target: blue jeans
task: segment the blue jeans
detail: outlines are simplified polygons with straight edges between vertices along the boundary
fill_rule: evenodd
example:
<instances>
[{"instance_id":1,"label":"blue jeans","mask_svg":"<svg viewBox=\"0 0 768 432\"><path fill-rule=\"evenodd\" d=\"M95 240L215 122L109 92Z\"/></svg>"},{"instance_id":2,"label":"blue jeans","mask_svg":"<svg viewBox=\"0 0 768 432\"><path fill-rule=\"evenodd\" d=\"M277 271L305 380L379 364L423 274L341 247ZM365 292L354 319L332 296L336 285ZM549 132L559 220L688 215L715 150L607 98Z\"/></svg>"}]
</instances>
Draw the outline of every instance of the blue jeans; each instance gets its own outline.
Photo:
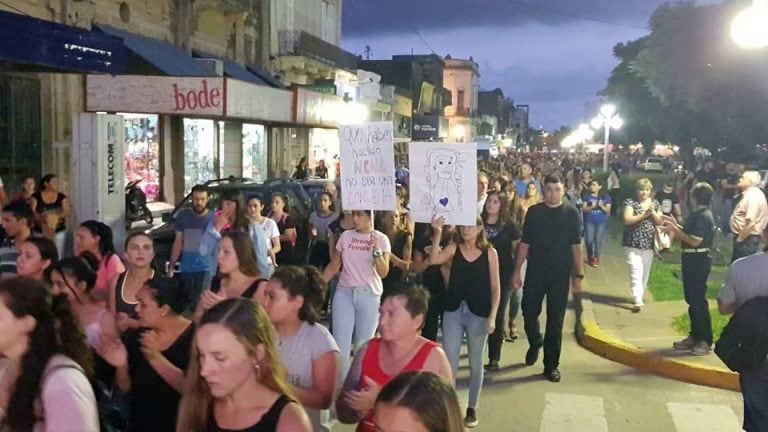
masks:
<instances>
[{"instance_id":1,"label":"blue jeans","mask_svg":"<svg viewBox=\"0 0 768 432\"><path fill-rule=\"evenodd\" d=\"M747 432L768 432L768 361L764 361L762 365L752 370L740 373L740 383L744 404L744 418L743 429Z\"/></svg>"},{"instance_id":2,"label":"blue jeans","mask_svg":"<svg viewBox=\"0 0 768 432\"><path fill-rule=\"evenodd\" d=\"M597 223L587 222L585 225L587 255L589 259L600 257L600 253L607 230L607 222Z\"/></svg>"},{"instance_id":3,"label":"blue jeans","mask_svg":"<svg viewBox=\"0 0 768 432\"><path fill-rule=\"evenodd\" d=\"M443 335L443 346L452 369L455 387L455 381L458 370L459 356L463 337L466 332L469 357L470 377L470 384L468 406L472 408L477 407L484 377L483 354L488 336L486 329L487 317L480 317L471 312L466 302L462 302L456 311L445 311L443 315L442 329Z\"/></svg>"},{"instance_id":4,"label":"blue jeans","mask_svg":"<svg viewBox=\"0 0 768 432\"><path fill-rule=\"evenodd\" d=\"M354 348L355 352L366 342L374 337L378 324L380 300L380 295L375 294L369 286L350 287L337 285L332 301L332 333L339 347L341 360L340 369L342 380L346 377L350 364L350 353L353 347L353 334L354 336Z\"/></svg>"}]
</instances>

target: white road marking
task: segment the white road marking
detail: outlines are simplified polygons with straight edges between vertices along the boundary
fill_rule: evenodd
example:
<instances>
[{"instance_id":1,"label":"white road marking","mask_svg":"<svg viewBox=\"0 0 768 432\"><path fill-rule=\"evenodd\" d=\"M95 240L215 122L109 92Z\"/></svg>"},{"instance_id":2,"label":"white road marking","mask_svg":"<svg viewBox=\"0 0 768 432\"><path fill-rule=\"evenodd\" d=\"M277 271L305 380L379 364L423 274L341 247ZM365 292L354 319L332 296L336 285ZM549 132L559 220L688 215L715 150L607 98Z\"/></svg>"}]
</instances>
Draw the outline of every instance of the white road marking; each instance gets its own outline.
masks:
<instances>
[{"instance_id":1,"label":"white road marking","mask_svg":"<svg viewBox=\"0 0 768 432\"><path fill-rule=\"evenodd\" d=\"M551 393L546 395L544 412L542 418L540 432L571 432L575 431L608 432L608 427L604 407L603 398L599 397L568 394L555 394Z\"/></svg>"},{"instance_id":2,"label":"white road marking","mask_svg":"<svg viewBox=\"0 0 768 432\"><path fill-rule=\"evenodd\" d=\"M671 403L667 403L667 408L671 416L677 432L742 432L741 423L731 407L720 405L681 403Z\"/></svg>"}]
</instances>

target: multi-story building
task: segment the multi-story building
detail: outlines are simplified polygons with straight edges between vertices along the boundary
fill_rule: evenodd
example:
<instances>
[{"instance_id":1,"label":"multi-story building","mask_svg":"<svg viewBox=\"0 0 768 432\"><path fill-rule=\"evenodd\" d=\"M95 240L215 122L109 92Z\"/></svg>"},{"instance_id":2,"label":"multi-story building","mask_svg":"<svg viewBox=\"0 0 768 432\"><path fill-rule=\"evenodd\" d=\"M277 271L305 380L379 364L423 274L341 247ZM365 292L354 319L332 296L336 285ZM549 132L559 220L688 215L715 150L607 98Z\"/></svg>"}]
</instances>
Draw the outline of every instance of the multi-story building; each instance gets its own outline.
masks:
<instances>
[{"instance_id":1,"label":"multi-story building","mask_svg":"<svg viewBox=\"0 0 768 432\"><path fill-rule=\"evenodd\" d=\"M269 53L262 45L265 20L264 10L251 0L214 0L203 2L172 0L77 1L7 0L0 3L0 33L4 42L0 49L0 151L5 155L0 163L0 174L12 192L24 175L54 172L64 180L66 191L76 199L81 192L72 188L77 146L75 140L78 124L72 117L88 111L123 114L125 141L122 145L126 182L138 178L150 200L178 201L193 184L221 176L242 175L266 178L266 143L270 125L290 123L292 94L258 67Z\"/></svg>"},{"instance_id":2,"label":"multi-story building","mask_svg":"<svg viewBox=\"0 0 768 432\"><path fill-rule=\"evenodd\" d=\"M449 54L444 60L445 65L444 74L444 85L452 93L452 103L445 108L445 115L448 119L450 131L450 139L460 142L470 142L477 134L477 126L483 121L476 118L478 107L478 97L480 73L478 64L471 57L467 60L451 58Z\"/></svg>"}]
</instances>

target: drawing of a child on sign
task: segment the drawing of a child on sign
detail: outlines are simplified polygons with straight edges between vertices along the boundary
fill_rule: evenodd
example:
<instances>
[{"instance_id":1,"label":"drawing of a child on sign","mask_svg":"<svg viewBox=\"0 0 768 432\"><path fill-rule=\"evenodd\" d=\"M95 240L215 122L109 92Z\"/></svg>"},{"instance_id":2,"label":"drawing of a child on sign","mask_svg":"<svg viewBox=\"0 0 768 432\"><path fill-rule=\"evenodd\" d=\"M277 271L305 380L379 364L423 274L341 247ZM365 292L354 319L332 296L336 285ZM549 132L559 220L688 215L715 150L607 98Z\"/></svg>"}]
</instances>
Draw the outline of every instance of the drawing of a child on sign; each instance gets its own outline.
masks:
<instances>
[{"instance_id":1,"label":"drawing of a child on sign","mask_svg":"<svg viewBox=\"0 0 768 432\"><path fill-rule=\"evenodd\" d=\"M461 211L463 207L461 184L461 165L464 161L464 154L455 150L444 148L433 148L427 155L425 167L428 192L422 199L422 204L430 206L434 216L446 216L455 211Z\"/></svg>"}]
</instances>

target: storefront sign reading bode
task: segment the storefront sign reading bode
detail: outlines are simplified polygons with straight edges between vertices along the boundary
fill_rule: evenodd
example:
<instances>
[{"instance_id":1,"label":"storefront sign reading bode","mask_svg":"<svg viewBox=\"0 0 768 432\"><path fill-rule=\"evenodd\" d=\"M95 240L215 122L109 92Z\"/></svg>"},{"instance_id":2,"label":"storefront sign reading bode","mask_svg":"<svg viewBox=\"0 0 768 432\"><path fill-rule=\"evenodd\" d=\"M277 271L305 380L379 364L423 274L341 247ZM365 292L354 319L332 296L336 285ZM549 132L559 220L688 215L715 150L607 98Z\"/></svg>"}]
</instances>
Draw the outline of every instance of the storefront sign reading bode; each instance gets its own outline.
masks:
<instances>
[{"instance_id":1,"label":"storefront sign reading bode","mask_svg":"<svg viewBox=\"0 0 768 432\"><path fill-rule=\"evenodd\" d=\"M218 77L161 77L89 75L87 79L86 111L126 112L164 114L223 116L225 112L224 78Z\"/></svg>"},{"instance_id":2,"label":"storefront sign reading bode","mask_svg":"<svg viewBox=\"0 0 768 432\"><path fill-rule=\"evenodd\" d=\"M396 205L395 186L394 146L393 141L393 126L391 122L382 122L354 125L344 125L339 128L341 171L342 209L347 210L394 210Z\"/></svg>"}]
</instances>

